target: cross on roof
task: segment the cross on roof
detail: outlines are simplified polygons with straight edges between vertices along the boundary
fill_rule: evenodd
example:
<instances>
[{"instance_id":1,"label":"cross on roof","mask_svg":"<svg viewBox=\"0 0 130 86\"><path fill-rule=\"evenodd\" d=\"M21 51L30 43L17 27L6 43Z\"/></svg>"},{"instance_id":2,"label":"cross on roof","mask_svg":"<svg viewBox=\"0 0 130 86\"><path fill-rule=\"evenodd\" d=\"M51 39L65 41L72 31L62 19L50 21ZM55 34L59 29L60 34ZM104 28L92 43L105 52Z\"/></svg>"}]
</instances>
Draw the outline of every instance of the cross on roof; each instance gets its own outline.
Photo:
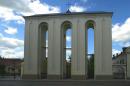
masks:
<instances>
[{"instance_id":1,"label":"cross on roof","mask_svg":"<svg viewBox=\"0 0 130 86\"><path fill-rule=\"evenodd\" d=\"M66 4L69 10L70 5L72 5L70 1L71 0L67 0L67 4Z\"/></svg>"},{"instance_id":2,"label":"cross on roof","mask_svg":"<svg viewBox=\"0 0 130 86\"><path fill-rule=\"evenodd\" d=\"M36 0L31 0L29 1L34 2Z\"/></svg>"},{"instance_id":3,"label":"cross on roof","mask_svg":"<svg viewBox=\"0 0 130 86\"><path fill-rule=\"evenodd\" d=\"M67 5L67 9L66 13L71 13L69 9L70 7L70 5L72 5L70 1L71 0L67 0L67 4L65 5Z\"/></svg>"}]
</instances>

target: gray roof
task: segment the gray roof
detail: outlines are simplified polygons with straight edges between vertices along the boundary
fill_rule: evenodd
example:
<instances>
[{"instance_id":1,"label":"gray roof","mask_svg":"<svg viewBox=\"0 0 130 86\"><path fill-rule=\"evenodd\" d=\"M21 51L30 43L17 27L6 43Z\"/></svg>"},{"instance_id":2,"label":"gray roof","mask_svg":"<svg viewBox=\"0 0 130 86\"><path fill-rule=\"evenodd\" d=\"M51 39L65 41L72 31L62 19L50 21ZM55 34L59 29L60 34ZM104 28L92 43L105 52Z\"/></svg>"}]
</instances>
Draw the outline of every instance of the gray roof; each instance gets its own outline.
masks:
<instances>
[{"instance_id":1,"label":"gray roof","mask_svg":"<svg viewBox=\"0 0 130 86\"><path fill-rule=\"evenodd\" d=\"M58 13L44 14L40 14L28 16L23 16L24 18L29 17L35 17L48 16L54 16L67 15L72 15L85 14L110 14L112 17L113 13L114 12L110 12L98 11L90 11L86 12L78 12L64 13Z\"/></svg>"}]
</instances>

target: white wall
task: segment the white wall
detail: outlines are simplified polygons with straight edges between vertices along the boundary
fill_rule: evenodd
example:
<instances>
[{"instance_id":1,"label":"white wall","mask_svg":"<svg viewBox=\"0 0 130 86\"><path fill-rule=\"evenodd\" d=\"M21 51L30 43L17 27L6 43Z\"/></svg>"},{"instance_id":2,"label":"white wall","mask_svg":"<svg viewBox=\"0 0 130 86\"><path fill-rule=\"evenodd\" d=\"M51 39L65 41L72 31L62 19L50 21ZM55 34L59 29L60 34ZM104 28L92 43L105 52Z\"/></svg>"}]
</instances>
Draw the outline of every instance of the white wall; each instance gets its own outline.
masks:
<instances>
[{"instance_id":1,"label":"white wall","mask_svg":"<svg viewBox=\"0 0 130 86\"><path fill-rule=\"evenodd\" d=\"M49 27L48 25L48 75L58 75L62 77L63 73L63 62L61 44L61 24L65 21L70 21L72 24L72 67L71 71L73 76L77 75L79 76L81 75L86 76L87 72L86 58L85 53L86 55L85 44L85 24L88 20L92 20L95 21L96 25L94 29L95 35L95 60L95 76L98 75L100 76L105 75L112 75L112 47L111 28L111 14L77 14L73 15L57 15L53 16L53 15L44 16L44 15L40 17L39 16L35 17L27 17L25 18L26 22L25 29L25 47L24 54L25 52L24 58L25 56L24 63L24 73L25 75L30 74L40 75L40 71L41 71L39 66L40 58L38 58L38 26L41 22L45 22L48 23Z\"/></svg>"}]
</instances>

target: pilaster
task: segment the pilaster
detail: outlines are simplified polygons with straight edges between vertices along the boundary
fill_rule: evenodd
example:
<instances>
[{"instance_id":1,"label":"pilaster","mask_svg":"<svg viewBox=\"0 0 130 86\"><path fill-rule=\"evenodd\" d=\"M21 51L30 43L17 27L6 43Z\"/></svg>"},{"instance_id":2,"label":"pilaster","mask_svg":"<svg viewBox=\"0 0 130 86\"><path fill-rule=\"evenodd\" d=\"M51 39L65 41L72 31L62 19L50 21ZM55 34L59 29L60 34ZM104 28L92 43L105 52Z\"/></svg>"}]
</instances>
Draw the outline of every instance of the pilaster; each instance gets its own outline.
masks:
<instances>
[{"instance_id":1,"label":"pilaster","mask_svg":"<svg viewBox=\"0 0 130 86\"><path fill-rule=\"evenodd\" d=\"M112 36L111 31L111 17L107 17L103 18L104 17L100 18L102 17L98 18L97 18L96 22L95 33L95 79L112 79L112 38L111 34Z\"/></svg>"},{"instance_id":2,"label":"pilaster","mask_svg":"<svg viewBox=\"0 0 130 86\"><path fill-rule=\"evenodd\" d=\"M40 75L39 70L39 66L38 61L39 61L37 57L38 57L38 49L37 51L38 47L37 45L38 34L37 36L38 32L38 27L37 23L35 23L35 21L33 21L29 20L31 21L26 21L25 34L25 36L24 47L25 45L24 50L24 70L22 78L25 79L29 79L33 78L38 79ZM34 22L35 24L35 25L34 27Z\"/></svg>"},{"instance_id":3,"label":"pilaster","mask_svg":"<svg viewBox=\"0 0 130 86\"><path fill-rule=\"evenodd\" d=\"M130 47L128 47L127 50L127 79L130 79Z\"/></svg>"},{"instance_id":4,"label":"pilaster","mask_svg":"<svg viewBox=\"0 0 130 86\"><path fill-rule=\"evenodd\" d=\"M71 72L72 76L72 79L77 79L81 80L86 79L86 64L85 49L85 22L80 19L76 19L78 18L74 19L72 23L73 23L72 32L72 74Z\"/></svg>"},{"instance_id":5,"label":"pilaster","mask_svg":"<svg viewBox=\"0 0 130 86\"><path fill-rule=\"evenodd\" d=\"M55 80L60 79L62 79L63 74L62 73L62 62L61 58L62 60L61 55L61 23L60 23L58 18L57 20L55 19L52 20L48 22L50 22L49 25L49 33L47 34L49 34L48 38L49 36L48 41L49 45L47 46L49 47L48 54L49 52L48 56L49 54L48 61L48 79L57 79Z\"/></svg>"}]
</instances>

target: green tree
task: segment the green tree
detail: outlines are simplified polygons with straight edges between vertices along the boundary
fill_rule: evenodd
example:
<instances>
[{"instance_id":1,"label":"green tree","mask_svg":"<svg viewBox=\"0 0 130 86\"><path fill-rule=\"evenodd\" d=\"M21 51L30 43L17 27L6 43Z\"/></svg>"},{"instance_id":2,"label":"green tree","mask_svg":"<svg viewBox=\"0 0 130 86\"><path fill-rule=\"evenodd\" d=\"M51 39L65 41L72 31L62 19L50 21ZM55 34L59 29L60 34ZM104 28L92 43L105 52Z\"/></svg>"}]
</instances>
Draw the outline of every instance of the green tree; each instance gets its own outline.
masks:
<instances>
[{"instance_id":1,"label":"green tree","mask_svg":"<svg viewBox=\"0 0 130 86\"><path fill-rule=\"evenodd\" d=\"M2 64L4 60L4 59L1 55L0 57L0 75L2 75L6 74L5 67L6 66Z\"/></svg>"},{"instance_id":2,"label":"green tree","mask_svg":"<svg viewBox=\"0 0 130 86\"><path fill-rule=\"evenodd\" d=\"M70 60L68 61L66 61L66 78L71 78L71 56L70 55L68 59Z\"/></svg>"}]
</instances>

